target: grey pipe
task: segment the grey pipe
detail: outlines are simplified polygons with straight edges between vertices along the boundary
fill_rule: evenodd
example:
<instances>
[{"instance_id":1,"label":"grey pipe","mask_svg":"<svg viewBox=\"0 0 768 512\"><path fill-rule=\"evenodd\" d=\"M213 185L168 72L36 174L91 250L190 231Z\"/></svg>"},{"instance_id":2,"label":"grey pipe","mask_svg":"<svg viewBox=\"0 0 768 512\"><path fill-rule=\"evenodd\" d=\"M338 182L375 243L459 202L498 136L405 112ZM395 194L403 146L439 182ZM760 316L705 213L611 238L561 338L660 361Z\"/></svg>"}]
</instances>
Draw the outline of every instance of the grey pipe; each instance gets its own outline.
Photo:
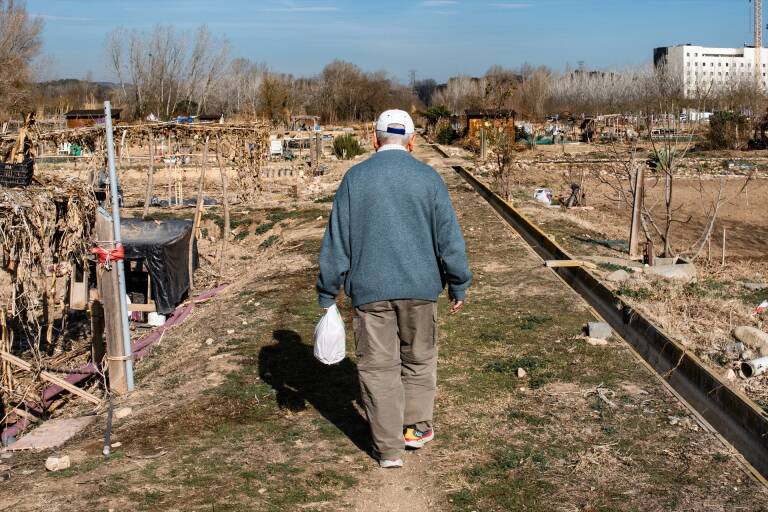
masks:
<instances>
[{"instance_id":1,"label":"grey pipe","mask_svg":"<svg viewBox=\"0 0 768 512\"><path fill-rule=\"evenodd\" d=\"M768 357L762 357L750 361L742 362L741 367L741 371L745 378L749 378L754 377L760 375L764 373L768 370Z\"/></svg>"},{"instance_id":2,"label":"grey pipe","mask_svg":"<svg viewBox=\"0 0 768 512\"><path fill-rule=\"evenodd\" d=\"M112 211L115 245L121 244L121 231L120 210L118 192L118 182L115 163L112 119L111 114L111 103L105 100L104 104L106 135L106 142L108 158L110 182L109 180L112 207ZM131 340L128 322L128 316L126 294L126 286L123 260L118 260L115 267L118 274L118 280L120 315L123 335L124 355L128 357L125 361L126 379L128 392L132 392L134 388L134 381Z\"/></svg>"}]
</instances>

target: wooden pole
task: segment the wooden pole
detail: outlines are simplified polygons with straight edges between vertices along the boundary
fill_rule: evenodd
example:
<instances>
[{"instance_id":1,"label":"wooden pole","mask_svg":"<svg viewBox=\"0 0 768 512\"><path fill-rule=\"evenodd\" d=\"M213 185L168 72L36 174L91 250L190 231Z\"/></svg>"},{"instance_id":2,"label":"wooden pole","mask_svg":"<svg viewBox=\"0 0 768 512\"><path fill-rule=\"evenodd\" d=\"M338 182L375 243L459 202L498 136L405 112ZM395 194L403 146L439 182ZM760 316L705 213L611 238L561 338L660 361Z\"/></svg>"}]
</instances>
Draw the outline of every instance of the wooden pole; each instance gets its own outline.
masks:
<instances>
[{"instance_id":1,"label":"wooden pole","mask_svg":"<svg viewBox=\"0 0 768 512\"><path fill-rule=\"evenodd\" d=\"M107 271L103 266L97 265L96 275L100 301L104 315L104 323L106 335L106 344L107 364L110 390L118 394L124 394L128 392L126 371L124 360L129 354L125 354L123 336L122 322L128 318L121 318L119 299L119 290L118 275L114 266L111 271ZM110 249L114 238L112 220L101 210L97 210L95 226L96 236L99 242Z\"/></svg>"},{"instance_id":2,"label":"wooden pole","mask_svg":"<svg viewBox=\"0 0 768 512\"><path fill-rule=\"evenodd\" d=\"M6 412L10 406L10 398L13 392L13 379L9 362L3 360L1 366L3 391L2 398L3 411ZM7 312L4 307L0 309L0 350L10 352L12 347L10 332L7 323Z\"/></svg>"},{"instance_id":3,"label":"wooden pole","mask_svg":"<svg viewBox=\"0 0 768 512\"><path fill-rule=\"evenodd\" d=\"M146 218L148 216L150 204L151 202L153 189L154 167L154 135L150 132L148 145L149 147L149 165L147 173L147 188L146 190L144 208L142 218Z\"/></svg>"},{"instance_id":4,"label":"wooden pole","mask_svg":"<svg viewBox=\"0 0 768 512\"><path fill-rule=\"evenodd\" d=\"M313 142L312 144L313 139L312 132L310 132L308 138L308 152L309 150L311 168L314 170L317 165L317 153L313 147Z\"/></svg>"},{"instance_id":5,"label":"wooden pole","mask_svg":"<svg viewBox=\"0 0 768 512\"><path fill-rule=\"evenodd\" d=\"M219 137L217 141L217 152L216 156L218 165L220 170L223 191L222 195L223 199L224 213L222 238L220 260L219 275L217 279L221 279L224 274L224 263L230 229L230 217L228 195L228 179L221 156L221 141Z\"/></svg>"},{"instance_id":6,"label":"wooden pole","mask_svg":"<svg viewBox=\"0 0 768 512\"><path fill-rule=\"evenodd\" d=\"M190 240L188 252L188 269L190 285L190 289L194 287L193 278L193 259L195 242L198 237L198 232L201 219L203 203L204 180L207 168L207 163L209 143L209 138L206 137L204 146L199 179L198 186L196 206L193 223L193 228Z\"/></svg>"},{"instance_id":7,"label":"wooden pole","mask_svg":"<svg viewBox=\"0 0 768 512\"><path fill-rule=\"evenodd\" d=\"M726 256L726 229L724 226L723 230L722 241L722 255L721 266L725 266Z\"/></svg>"},{"instance_id":8,"label":"wooden pole","mask_svg":"<svg viewBox=\"0 0 768 512\"><path fill-rule=\"evenodd\" d=\"M125 148L125 142L127 134L127 130L124 130L122 134L121 139L120 150L118 156L118 164L121 168L122 166L123 155Z\"/></svg>"},{"instance_id":9,"label":"wooden pole","mask_svg":"<svg viewBox=\"0 0 768 512\"><path fill-rule=\"evenodd\" d=\"M635 192L633 202L629 247L629 255L630 259L640 258L639 249L639 239L642 209L644 182L644 169L641 165L637 170L635 176Z\"/></svg>"},{"instance_id":10,"label":"wooden pole","mask_svg":"<svg viewBox=\"0 0 768 512\"><path fill-rule=\"evenodd\" d=\"M173 180L172 175L171 164L166 161L165 166L167 173L167 197L169 209L172 205L172 184ZM166 156L163 160L167 160Z\"/></svg>"}]
</instances>

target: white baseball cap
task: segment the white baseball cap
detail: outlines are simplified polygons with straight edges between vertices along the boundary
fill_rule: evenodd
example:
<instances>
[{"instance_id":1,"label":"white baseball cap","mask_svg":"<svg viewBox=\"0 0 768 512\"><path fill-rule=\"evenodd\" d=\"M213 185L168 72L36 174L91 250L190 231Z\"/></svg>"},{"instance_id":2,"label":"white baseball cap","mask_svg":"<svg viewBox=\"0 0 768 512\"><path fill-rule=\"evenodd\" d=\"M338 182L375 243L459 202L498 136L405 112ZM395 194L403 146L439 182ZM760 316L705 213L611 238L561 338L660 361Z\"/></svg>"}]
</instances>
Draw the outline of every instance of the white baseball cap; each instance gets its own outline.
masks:
<instances>
[{"instance_id":1,"label":"white baseball cap","mask_svg":"<svg viewBox=\"0 0 768 512\"><path fill-rule=\"evenodd\" d=\"M410 115L406 112L402 110L393 109L383 112L379 117L376 124L376 130L379 131L403 135L409 134L413 134L415 131L414 123ZM391 125L402 125L404 128L391 127Z\"/></svg>"}]
</instances>

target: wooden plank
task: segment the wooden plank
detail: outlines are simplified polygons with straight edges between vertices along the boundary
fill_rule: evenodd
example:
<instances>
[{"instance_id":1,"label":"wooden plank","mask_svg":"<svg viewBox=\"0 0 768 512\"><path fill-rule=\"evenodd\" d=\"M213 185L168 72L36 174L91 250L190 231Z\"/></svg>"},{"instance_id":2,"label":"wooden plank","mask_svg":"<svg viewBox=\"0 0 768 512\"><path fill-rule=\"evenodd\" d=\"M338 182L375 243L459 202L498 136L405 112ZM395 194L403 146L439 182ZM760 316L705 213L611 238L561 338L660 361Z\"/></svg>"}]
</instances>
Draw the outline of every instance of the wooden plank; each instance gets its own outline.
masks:
<instances>
[{"instance_id":1,"label":"wooden plank","mask_svg":"<svg viewBox=\"0 0 768 512\"><path fill-rule=\"evenodd\" d=\"M88 401L97 405L101 404L101 399L75 386L55 375L47 371L43 371L38 375L43 379L87 400ZM0 351L0 358L26 371L32 371L32 365L25 361L5 351Z\"/></svg>"},{"instance_id":2,"label":"wooden plank","mask_svg":"<svg viewBox=\"0 0 768 512\"><path fill-rule=\"evenodd\" d=\"M128 304L127 307L129 312L155 312L157 311L155 303L144 304L138 303Z\"/></svg>"},{"instance_id":3,"label":"wooden plank","mask_svg":"<svg viewBox=\"0 0 768 512\"><path fill-rule=\"evenodd\" d=\"M567 267L584 267L593 269L597 267L594 263L577 260L545 260L545 266L550 268Z\"/></svg>"},{"instance_id":4,"label":"wooden plank","mask_svg":"<svg viewBox=\"0 0 768 512\"><path fill-rule=\"evenodd\" d=\"M87 309L88 303L88 272L87 268L83 269L82 276L82 280L78 281L76 277L77 273L77 269L74 267L71 276L70 287L69 308L72 310L78 310L82 311Z\"/></svg>"},{"instance_id":5,"label":"wooden plank","mask_svg":"<svg viewBox=\"0 0 768 512\"><path fill-rule=\"evenodd\" d=\"M118 394L124 394L128 393L127 380L124 361L113 359L125 357L123 338L122 321L127 320L122 318L120 312L118 275L114 266L112 271L106 271L101 265L97 265L96 277L103 312L106 340L107 364L110 390ZM95 227L97 239L101 242L114 241L114 236L111 218L105 216L103 212L97 211Z\"/></svg>"}]
</instances>

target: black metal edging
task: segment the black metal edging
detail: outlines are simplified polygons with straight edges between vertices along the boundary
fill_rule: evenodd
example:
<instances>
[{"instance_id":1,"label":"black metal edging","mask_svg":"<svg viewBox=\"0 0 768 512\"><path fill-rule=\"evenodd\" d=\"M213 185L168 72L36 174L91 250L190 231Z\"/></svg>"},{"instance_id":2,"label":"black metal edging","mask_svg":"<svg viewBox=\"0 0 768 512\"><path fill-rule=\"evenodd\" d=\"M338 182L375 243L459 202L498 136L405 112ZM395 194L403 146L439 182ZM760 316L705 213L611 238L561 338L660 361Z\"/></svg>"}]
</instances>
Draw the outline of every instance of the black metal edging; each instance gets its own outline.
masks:
<instances>
[{"instance_id":1,"label":"black metal edging","mask_svg":"<svg viewBox=\"0 0 768 512\"><path fill-rule=\"evenodd\" d=\"M686 401L764 477L768 477L768 415L744 394L730 387L695 355L673 340L639 312L613 293L583 267L554 267L554 271L593 307L614 330ZM573 259L567 252L523 215L499 197L486 185L460 166L453 166L454 170L476 189L479 194L510 224L543 260L568 260Z\"/></svg>"}]
</instances>

